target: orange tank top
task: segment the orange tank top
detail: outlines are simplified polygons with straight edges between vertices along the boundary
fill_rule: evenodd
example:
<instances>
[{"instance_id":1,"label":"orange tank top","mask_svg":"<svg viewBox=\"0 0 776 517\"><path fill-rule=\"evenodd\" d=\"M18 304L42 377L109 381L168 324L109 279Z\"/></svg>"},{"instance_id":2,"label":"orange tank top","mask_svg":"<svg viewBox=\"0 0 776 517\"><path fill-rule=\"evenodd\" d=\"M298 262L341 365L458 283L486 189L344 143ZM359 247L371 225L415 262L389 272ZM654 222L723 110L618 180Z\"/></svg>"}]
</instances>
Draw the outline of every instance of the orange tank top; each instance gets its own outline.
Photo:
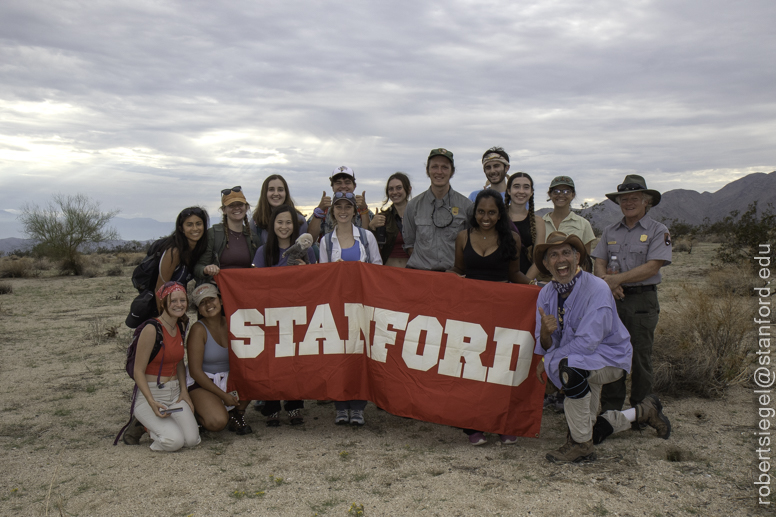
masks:
<instances>
[{"instance_id":1,"label":"orange tank top","mask_svg":"<svg viewBox=\"0 0 776 517\"><path fill-rule=\"evenodd\" d=\"M164 359L161 372L161 377L171 377L176 375L177 363L184 359L184 353L183 340L179 326L177 336L171 336L168 332L166 328L162 325L164 345L154 359L150 361L145 371L146 374L155 376L159 373L159 369L163 357Z\"/></svg>"}]
</instances>

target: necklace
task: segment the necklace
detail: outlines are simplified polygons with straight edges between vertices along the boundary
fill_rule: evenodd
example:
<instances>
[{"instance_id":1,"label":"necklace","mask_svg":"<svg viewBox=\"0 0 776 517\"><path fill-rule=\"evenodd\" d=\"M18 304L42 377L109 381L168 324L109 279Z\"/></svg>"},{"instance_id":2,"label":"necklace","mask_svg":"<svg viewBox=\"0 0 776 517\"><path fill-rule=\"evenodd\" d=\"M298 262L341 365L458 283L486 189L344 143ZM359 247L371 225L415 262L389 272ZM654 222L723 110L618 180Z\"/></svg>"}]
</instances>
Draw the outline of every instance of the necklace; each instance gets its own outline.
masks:
<instances>
[{"instance_id":1,"label":"necklace","mask_svg":"<svg viewBox=\"0 0 776 517\"><path fill-rule=\"evenodd\" d=\"M163 316L160 316L159 319L163 324L168 331L169 332L171 333L174 329L174 325L169 323L165 320Z\"/></svg>"}]
</instances>

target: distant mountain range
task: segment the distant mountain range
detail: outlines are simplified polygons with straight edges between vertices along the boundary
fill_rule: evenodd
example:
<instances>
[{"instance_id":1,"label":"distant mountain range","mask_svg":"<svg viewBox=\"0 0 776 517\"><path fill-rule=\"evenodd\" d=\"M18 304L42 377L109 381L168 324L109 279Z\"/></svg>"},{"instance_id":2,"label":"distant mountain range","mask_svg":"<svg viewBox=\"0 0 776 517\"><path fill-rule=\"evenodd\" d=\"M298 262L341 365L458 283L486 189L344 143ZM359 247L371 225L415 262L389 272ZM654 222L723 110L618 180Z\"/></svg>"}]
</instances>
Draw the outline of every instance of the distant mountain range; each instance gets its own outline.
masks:
<instances>
[{"instance_id":1,"label":"distant mountain range","mask_svg":"<svg viewBox=\"0 0 776 517\"><path fill-rule=\"evenodd\" d=\"M662 193L660 204L649 211L649 216L658 221L678 220L693 225L700 225L707 217L711 223L720 220L736 209L742 214L756 200L759 208L765 209L768 203L776 204L776 171L769 173L753 173L732 182L713 193L681 189L672 190ZM622 213L619 206L608 199L583 210L574 210L579 214L590 218L592 226L599 232L609 225L621 219ZM542 215L552 209L543 209L536 212Z\"/></svg>"}]
</instances>

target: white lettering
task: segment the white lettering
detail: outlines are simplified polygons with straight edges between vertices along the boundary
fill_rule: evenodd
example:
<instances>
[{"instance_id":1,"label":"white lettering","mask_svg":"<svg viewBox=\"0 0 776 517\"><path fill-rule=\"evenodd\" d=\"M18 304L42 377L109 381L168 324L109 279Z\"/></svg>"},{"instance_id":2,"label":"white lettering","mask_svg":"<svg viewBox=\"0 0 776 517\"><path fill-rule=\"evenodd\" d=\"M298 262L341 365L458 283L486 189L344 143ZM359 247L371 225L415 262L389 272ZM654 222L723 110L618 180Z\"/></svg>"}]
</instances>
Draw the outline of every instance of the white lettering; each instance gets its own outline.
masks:
<instances>
[{"instance_id":1,"label":"white lettering","mask_svg":"<svg viewBox=\"0 0 776 517\"><path fill-rule=\"evenodd\" d=\"M369 357L371 326L371 321L373 320L374 308L356 303L344 303L344 314L348 319L348 338L345 344L345 353L350 354L360 354L364 352L365 342L367 354Z\"/></svg>"},{"instance_id":2,"label":"white lettering","mask_svg":"<svg viewBox=\"0 0 776 517\"><path fill-rule=\"evenodd\" d=\"M230 318L230 332L236 339L229 340L231 347L236 356L241 359L248 359L255 358L264 351L264 330L258 326L264 324L264 316L256 309L238 309Z\"/></svg>"},{"instance_id":3,"label":"white lettering","mask_svg":"<svg viewBox=\"0 0 776 517\"><path fill-rule=\"evenodd\" d=\"M409 313L391 311L386 309L375 308L374 312L375 332L371 349L371 358L376 361L385 363L387 359L387 345L395 345L396 341L396 331L406 329ZM389 330L390 325L395 330Z\"/></svg>"},{"instance_id":4,"label":"white lettering","mask_svg":"<svg viewBox=\"0 0 776 517\"><path fill-rule=\"evenodd\" d=\"M443 329L439 321L435 318L427 316L416 316L409 324L406 329L402 353L402 357L405 363L409 368L421 371L427 371L437 364L440 353ZM418 350L420 342L420 336L422 331L426 331L425 342L422 355L418 355Z\"/></svg>"},{"instance_id":5,"label":"white lettering","mask_svg":"<svg viewBox=\"0 0 776 517\"><path fill-rule=\"evenodd\" d=\"M294 335L294 325L304 325L307 323L306 306L299 306L297 307L273 308L267 308L265 312L266 326L279 326L279 341L275 349L275 357L291 357L296 355L296 344L293 339Z\"/></svg>"},{"instance_id":6,"label":"white lettering","mask_svg":"<svg viewBox=\"0 0 776 517\"><path fill-rule=\"evenodd\" d=\"M438 367L438 373L460 378L462 369L461 358L465 363L462 377L471 380L485 381L487 374L487 368L483 366L479 356L486 349L488 335L479 324L453 320L447 320L445 328L447 339L445 354Z\"/></svg>"},{"instance_id":7,"label":"white lettering","mask_svg":"<svg viewBox=\"0 0 776 517\"><path fill-rule=\"evenodd\" d=\"M496 348L493 367L488 368L487 382L510 386L518 386L529 376L535 341L530 332L519 330L495 327L494 338L496 342ZM519 347L517 362L515 370L510 369L511 361L515 346Z\"/></svg>"},{"instance_id":8,"label":"white lettering","mask_svg":"<svg viewBox=\"0 0 776 517\"><path fill-rule=\"evenodd\" d=\"M303 341L299 343L299 355L317 355L320 353L319 340L323 340L323 354L344 354L344 342L340 337L329 304L323 304L317 306L314 314L311 319Z\"/></svg>"}]
</instances>

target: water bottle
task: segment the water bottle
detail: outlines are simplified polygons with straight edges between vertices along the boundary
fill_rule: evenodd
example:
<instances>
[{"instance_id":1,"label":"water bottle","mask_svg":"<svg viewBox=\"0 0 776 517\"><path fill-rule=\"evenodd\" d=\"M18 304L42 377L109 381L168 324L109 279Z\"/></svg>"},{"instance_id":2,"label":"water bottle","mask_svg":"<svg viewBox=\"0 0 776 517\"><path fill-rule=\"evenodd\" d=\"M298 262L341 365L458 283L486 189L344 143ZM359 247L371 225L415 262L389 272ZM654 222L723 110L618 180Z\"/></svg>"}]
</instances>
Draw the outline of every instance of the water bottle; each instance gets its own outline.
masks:
<instances>
[{"instance_id":1,"label":"water bottle","mask_svg":"<svg viewBox=\"0 0 776 517\"><path fill-rule=\"evenodd\" d=\"M612 275L620 273L621 269L617 256L613 254L610 259L607 266L607 274Z\"/></svg>"}]
</instances>

